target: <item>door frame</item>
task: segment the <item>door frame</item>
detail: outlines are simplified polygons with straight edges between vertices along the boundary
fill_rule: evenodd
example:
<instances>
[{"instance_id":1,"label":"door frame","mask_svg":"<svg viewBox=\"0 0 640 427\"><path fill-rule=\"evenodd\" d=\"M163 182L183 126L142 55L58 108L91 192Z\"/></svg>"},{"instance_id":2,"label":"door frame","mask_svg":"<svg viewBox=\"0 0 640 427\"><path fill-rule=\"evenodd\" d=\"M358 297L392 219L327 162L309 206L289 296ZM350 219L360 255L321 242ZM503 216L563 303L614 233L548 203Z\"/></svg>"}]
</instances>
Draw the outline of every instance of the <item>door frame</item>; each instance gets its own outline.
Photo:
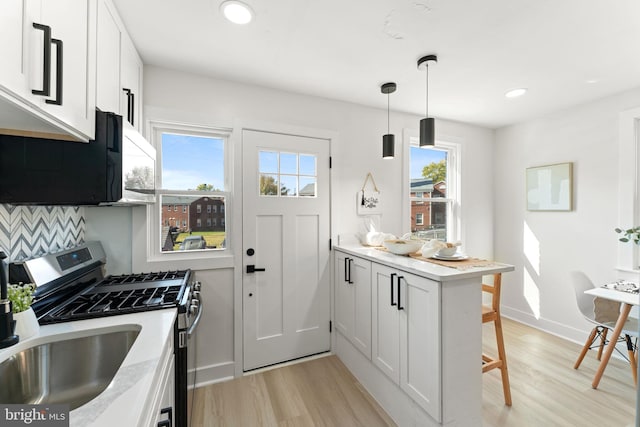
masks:
<instances>
[{"instance_id":1,"label":"door frame","mask_svg":"<svg viewBox=\"0 0 640 427\"><path fill-rule=\"evenodd\" d=\"M340 140L337 132L321 129L297 126L283 123L253 120L235 120L233 130L230 140L233 153L233 179L234 183L232 192L234 201L233 226L234 233L232 237L234 260L234 289L233 293L234 323L234 341L233 350L234 376L238 378L244 375L243 367L244 363L243 356L244 352L243 337L243 255L242 251L243 233L243 219L244 213L242 197L240 191L243 187L243 158L244 148L242 138L243 130L277 133L328 140L329 146L329 155L332 159L333 147ZM334 161L329 172L329 209L330 213L329 224L330 237L333 244L337 243L337 238L334 234L335 214L333 208L333 198L334 178L333 169L335 163ZM332 251L329 255L330 273L330 289L329 293L330 303L330 321L334 320L333 293L333 256ZM335 335L332 331L330 338L330 348L332 352L335 347Z\"/></svg>"}]
</instances>

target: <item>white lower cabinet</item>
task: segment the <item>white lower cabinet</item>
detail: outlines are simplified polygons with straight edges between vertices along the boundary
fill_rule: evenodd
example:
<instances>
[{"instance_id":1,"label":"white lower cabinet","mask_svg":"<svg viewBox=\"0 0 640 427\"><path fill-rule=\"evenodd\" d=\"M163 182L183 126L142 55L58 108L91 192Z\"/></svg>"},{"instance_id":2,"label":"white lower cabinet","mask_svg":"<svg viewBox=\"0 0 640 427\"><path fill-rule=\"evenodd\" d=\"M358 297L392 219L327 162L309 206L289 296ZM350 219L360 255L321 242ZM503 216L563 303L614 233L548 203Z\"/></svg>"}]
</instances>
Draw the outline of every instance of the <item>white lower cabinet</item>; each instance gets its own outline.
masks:
<instances>
[{"instance_id":1,"label":"white lower cabinet","mask_svg":"<svg viewBox=\"0 0 640 427\"><path fill-rule=\"evenodd\" d=\"M160 406L156 413L156 420L152 427L172 427L175 414L174 412L175 390L175 372L174 359L172 356L170 364L164 379L164 385L162 388L162 393L160 401Z\"/></svg>"},{"instance_id":2,"label":"white lower cabinet","mask_svg":"<svg viewBox=\"0 0 640 427\"><path fill-rule=\"evenodd\" d=\"M440 286L437 282L372 262L372 362L435 420L440 423L441 417L440 302Z\"/></svg>"},{"instance_id":3,"label":"white lower cabinet","mask_svg":"<svg viewBox=\"0 0 640 427\"><path fill-rule=\"evenodd\" d=\"M341 252L335 252L335 317L336 329L371 361L371 262L357 257L347 256Z\"/></svg>"}]
</instances>

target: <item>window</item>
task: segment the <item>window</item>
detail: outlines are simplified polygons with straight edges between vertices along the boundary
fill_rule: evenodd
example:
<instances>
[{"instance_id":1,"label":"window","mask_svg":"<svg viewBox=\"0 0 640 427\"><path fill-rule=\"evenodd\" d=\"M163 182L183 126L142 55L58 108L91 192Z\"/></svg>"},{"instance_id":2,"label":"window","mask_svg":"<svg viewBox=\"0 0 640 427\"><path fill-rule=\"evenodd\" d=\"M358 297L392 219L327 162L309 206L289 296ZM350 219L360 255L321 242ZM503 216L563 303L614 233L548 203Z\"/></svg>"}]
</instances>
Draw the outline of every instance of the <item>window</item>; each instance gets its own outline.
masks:
<instances>
[{"instance_id":1,"label":"window","mask_svg":"<svg viewBox=\"0 0 640 427\"><path fill-rule=\"evenodd\" d=\"M213 213L217 213L217 206L215 205L211 206L211 205L209 206L213 209L211 209Z\"/></svg>"},{"instance_id":2,"label":"window","mask_svg":"<svg viewBox=\"0 0 640 427\"><path fill-rule=\"evenodd\" d=\"M296 153L265 151L259 151L259 187L261 196L282 197L316 197L317 166L316 168L317 159L315 155Z\"/></svg>"},{"instance_id":3,"label":"window","mask_svg":"<svg viewBox=\"0 0 640 427\"><path fill-rule=\"evenodd\" d=\"M218 206L223 207L230 198L229 183L230 178L226 176L228 160L227 147L230 129L215 129L198 126L170 124L151 122L152 138L157 151L158 174L157 179L157 211L156 224L176 223L175 227L161 226L153 232L152 243L158 250L157 254L182 253L193 250L212 252L226 249L227 243L227 231L225 225L217 226L215 221L203 214L203 206L210 212ZM181 213L177 213L178 206L182 206ZM173 213L169 207L174 206Z\"/></svg>"},{"instance_id":4,"label":"window","mask_svg":"<svg viewBox=\"0 0 640 427\"><path fill-rule=\"evenodd\" d=\"M426 239L434 239L454 241L458 239L459 207L457 185L458 180L457 175L459 168L457 163L459 148L458 144L437 142L435 147L422 148L418 147L418 138L410 137L409 163L410 165L407 197L409 201L409 225L412 233L418 237Z\"/></svg>"}]
</instances>

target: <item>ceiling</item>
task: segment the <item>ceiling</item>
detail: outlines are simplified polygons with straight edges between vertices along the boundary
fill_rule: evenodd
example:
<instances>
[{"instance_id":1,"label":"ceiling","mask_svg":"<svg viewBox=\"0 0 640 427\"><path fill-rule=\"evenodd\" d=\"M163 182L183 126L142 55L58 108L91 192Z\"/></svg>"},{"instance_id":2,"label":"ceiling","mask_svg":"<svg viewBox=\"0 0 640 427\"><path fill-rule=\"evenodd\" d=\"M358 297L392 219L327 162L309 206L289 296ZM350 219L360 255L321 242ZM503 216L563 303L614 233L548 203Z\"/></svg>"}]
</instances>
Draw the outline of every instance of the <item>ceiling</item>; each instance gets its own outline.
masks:
<instances>
[{"instance_id":1,"label":"ceiling","mask_svg":"<svg viewBox=\"0 0 640 427\"><path fill-rule=\"evenodd\" d=\"M552 112L640 86L640 22L640 0L329 0L245 0L255 12L253 23L241 26L225 21L219 10L220 0L113 0L117 7L145 63L240 82L383 108L387 107L387 96L380 93L380 85L388 81L397 82L398 90L390 96L391 110L425 115L425 72L417 69L417 59L427 54L438 54L438 63L429 66L429 116L496 128L548 114ZM507 89L528 87L527 95L510 99L503 97Z\"/></svg>"}]
</instances>

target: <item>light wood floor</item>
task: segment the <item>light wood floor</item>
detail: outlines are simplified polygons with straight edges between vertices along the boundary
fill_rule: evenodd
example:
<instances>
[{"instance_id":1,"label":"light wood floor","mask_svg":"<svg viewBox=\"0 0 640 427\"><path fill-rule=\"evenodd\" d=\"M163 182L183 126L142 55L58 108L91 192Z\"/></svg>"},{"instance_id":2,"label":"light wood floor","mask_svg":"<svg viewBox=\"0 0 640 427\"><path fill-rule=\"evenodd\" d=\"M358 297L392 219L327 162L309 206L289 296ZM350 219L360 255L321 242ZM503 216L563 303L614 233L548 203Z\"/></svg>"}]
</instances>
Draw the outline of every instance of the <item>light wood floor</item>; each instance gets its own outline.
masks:
<instances>
[{"instance_id":1,"label":"light wood floor","mask_svg":"<svg viewBox=\"0 0 640 427\"><path fill-rule=\"evenodd\" d=\"M356 380L336 356L328 356L309 361L274 369L197 389L194 398L192 427L207 426L243 427L266 426L273 427L356 426L370 427L383 426L395 426L393 422Z\"/></svg>"},{"instance_id":2,"label":"light wood floor","mask_svg":"<svg viewBox=\"0 0 640 427\"><path fill-rule=\"evenodd\" d=\"M597 365L594 351L587 355L579 370L574 370L573 365L580 350L580 346L505 318L503 322L511 383L513 407L504 406L499 372L496 370L483 375L483 427L565 427L574 426L623 427L633 425L635 418L635 391L629 365L621 360L611 360L598 389L593 391L591 384ZM335 356L328 356L251 375L197 389L194 398L194 414L192 427L227 426L231 427L286 426L304 427L311 426L391 426L395 425ZM483 328L484 351L491 353L495 348L492 324L485 324Z\"/></svg>"}]
</instances>

